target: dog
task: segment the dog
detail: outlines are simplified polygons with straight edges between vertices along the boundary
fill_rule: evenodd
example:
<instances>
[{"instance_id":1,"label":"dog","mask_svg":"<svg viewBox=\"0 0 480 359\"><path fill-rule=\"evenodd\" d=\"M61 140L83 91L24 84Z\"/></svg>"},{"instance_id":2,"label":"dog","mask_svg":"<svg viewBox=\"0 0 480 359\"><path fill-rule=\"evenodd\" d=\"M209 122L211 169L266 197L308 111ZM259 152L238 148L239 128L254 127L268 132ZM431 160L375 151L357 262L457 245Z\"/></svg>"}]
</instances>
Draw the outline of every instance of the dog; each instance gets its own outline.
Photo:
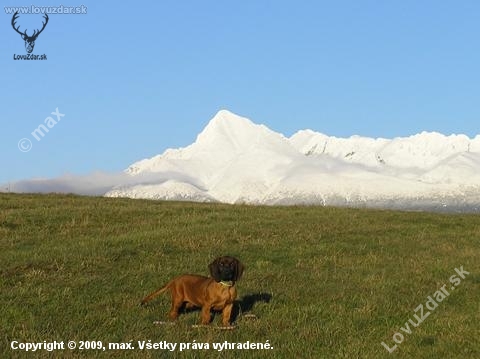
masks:
<instances>
[{"instance_id":1,"label":"dog","mask_svg":"<svg viewBox=\"0 0 480 359\"><path fill-rule=\"evenodd\" d=\"M211 310L222 311L222 323L224 327L231 327L230 319L234 303L237 296L237 292L235 284L243 275L244 267L242 263L236 258L229 256L223 256L215 259L209 266L211 277L187 274L176 277L163 287L148 295L141 301L141 305L144 305L152 299L168 290L171 292L172 302L171 308L169 314L169 318L173 321L177 319L179 311L184 304L186 309L197 308L201 308L201 325L208 325L211 321Z\"/></svg>"}]
</instances>

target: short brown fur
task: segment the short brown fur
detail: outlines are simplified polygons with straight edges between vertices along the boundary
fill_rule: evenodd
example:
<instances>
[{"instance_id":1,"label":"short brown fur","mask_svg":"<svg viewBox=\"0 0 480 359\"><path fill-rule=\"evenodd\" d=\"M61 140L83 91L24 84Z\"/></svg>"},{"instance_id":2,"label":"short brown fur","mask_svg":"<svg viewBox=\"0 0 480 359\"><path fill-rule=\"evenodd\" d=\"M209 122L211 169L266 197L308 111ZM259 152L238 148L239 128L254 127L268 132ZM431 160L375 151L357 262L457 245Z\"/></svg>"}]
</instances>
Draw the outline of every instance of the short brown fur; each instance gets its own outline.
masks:
<instances>
[{"instance_id":1,"label":"short brown fur","mask_svg":"<svg viewBox=\"0 0 480 359\"><path fill-rule=\"evenodd\" d=\"M172 303L169 315L170 319L174 320L178 317L180 308L185 304L187 309L197 307L201 307L201 324L208 324L211 320L211 310L222 311L222 324L229 327L234 302L237 296L237 291L235 287L235 282L239 280L243 273L244 267L242 263L234 257L225 256L215 259L209 266L211 277L187 274L176 277L163 287L150 294L143 299L141 303L143 305L157 296L168 290L171 292L172 299Z\"/></svg>"}]
</instances>

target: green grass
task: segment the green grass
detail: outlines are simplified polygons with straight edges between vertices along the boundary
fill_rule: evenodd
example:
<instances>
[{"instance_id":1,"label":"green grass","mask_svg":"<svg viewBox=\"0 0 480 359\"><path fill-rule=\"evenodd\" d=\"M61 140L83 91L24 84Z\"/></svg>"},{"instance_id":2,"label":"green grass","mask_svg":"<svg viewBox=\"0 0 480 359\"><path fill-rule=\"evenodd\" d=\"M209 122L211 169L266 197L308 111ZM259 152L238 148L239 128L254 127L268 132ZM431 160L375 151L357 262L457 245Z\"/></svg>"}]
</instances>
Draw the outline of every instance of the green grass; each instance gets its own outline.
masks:
<instances>
[{"instance_id":1,"label":"green grass","mask_svg":"<svg viewBox=\"0 0 480 359\"><path fill-rule=\"evenodd\" d=\"M0 202L0 357L88 357L271 358L480 358L480 217L476 215L458 215L312 207L265 207L180 203L54 195L27 195L1 194ZM211 328L191 328L199 319L199 312L183 313L175 326L154 326L152 321L165 319L170 304L168 295L161 296L144 308L137 305L144 296L178 274L189 273L207 274L207 266L217 255L236 255L247 266L244 276L238 284L239 302L257 316L257 321L238 316L236 331L222 331ZM137 341L184 343L242 342L271 343L272 350L230 350L220 353L212 349L169 353L159 350L104 351L90 350L38 351L34 354L11 350L10 343L15 340L20 342L69 341L133 342L137 348ZM470 273L410 335L399 330L413 315L415 309L444 285L460 266ZM397 332L404 333L404 340L392 355L381 344L395 345L391 337ZM220 325L218 314L211 325Z\"/></svg>"}]
</instances>

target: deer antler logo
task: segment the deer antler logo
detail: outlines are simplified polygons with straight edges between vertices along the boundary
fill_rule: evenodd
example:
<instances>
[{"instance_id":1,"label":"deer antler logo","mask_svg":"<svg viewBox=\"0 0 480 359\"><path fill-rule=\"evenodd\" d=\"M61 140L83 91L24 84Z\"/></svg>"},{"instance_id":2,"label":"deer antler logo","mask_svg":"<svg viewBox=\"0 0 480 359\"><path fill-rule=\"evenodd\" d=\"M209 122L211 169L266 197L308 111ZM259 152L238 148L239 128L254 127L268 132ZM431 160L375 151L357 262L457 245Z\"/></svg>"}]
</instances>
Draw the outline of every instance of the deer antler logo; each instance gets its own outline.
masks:
<instances>
[{"instance_id":1,"label":"deer antler logo","mask_svg":"<svg viewBox=\"0 0 480 359\"><path fill-rule=\"evenodd\" d=\"M32 36L28 36L27 33L27 28L23 33L19 31L20 25L17 27L15 27L16 20L19 18L18 11L13 15L11 23L14 30L21 35L22 38L25 42L25 46L27 53L31 54L33 50L35 45L35 42L37 38L47 25L49 18L47 14L44 14L44 16L45 22L42 22L43 27L39 30L38 29L33 32Z\"/></svg>"}]
</instances>

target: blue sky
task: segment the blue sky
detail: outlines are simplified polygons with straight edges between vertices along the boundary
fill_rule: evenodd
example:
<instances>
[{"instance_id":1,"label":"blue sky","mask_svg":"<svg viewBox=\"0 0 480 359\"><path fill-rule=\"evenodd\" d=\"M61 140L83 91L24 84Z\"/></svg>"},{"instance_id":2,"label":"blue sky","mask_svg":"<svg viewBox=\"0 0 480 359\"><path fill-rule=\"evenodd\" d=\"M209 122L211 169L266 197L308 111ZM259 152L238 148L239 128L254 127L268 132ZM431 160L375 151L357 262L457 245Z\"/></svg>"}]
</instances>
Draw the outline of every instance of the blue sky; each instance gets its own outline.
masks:
<instances>
[{"instance_id":1,"label":"blue sky","mask_svg":"<svg viewBox=\"0 0 480 359\"><path fill-rule=\"evenodd\" d=\"M338 137L357 135L387 138L412 135L424 131L437 131L445 134L462 133L472 137L479 134L480 106L480 2L464 0L458 2L405 0L399 1L348 0L341 1L197 0L139 1L128 3L88 0L33 3L39 6L87 6L87 15L50 14L49 22L36 42L33 54L47 54L47 61L15 61L12 56L26 54L22 38L11 27L12 14L6 14L2 6L30 6L32 1L3 1L0 15L1 115L0 145L1 157L0 183L36 177L55 177L66 173L85 174L99 170L117 173L138 160L161 153L167 148L189 145L218 110L228 109L289 136L297 130L309 128ZM57 109L65 116L38 142L30 133ZM40 28L42 15L22 15L17 20L20 30ZM17 147L21 138L32 140L32 149L24 154Z\"/></svg>"}]
</instances>

